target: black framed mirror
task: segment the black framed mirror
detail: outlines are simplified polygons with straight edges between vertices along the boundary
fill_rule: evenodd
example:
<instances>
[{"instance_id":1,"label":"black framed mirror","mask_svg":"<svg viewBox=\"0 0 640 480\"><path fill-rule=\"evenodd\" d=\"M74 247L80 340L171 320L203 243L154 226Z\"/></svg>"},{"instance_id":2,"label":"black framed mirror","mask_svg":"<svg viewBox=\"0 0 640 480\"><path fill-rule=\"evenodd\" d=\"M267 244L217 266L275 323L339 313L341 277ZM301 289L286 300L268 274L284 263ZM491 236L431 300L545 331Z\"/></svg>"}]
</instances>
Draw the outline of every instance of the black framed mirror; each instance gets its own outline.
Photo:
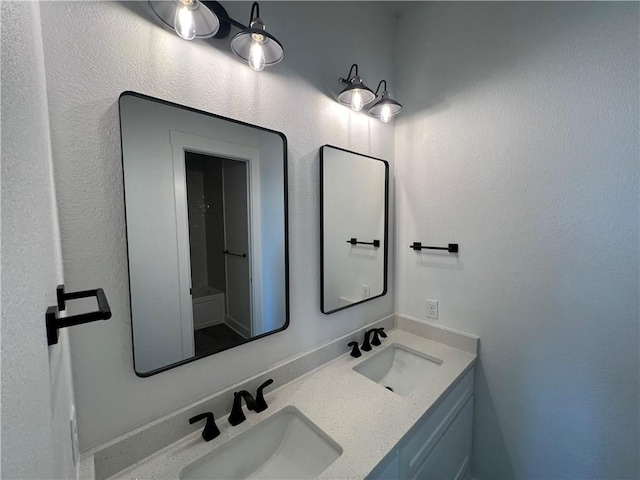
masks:
<instances>
[{"instance_id":1,"label":"black framed mirror","mask_svg":"<svg viewBox=\"0 0 640 480\"><path fill-rule=\"evenodd\" d=\"M329 145L320 148L320 207L321 229L321 311L327 315L384 295L387 291L389 180L389 165L386 161Z\"/></svg>"},{"instance_id":2,"label":"black framed mirror","mask_svg":"<svg viewBox=\"0 0 640 480\"><path fill-rule=\"evenodd\" d=\"M287 213L287 140L281 133L133 92L124 92L119 98L134 359L134 369L137 375L145 377L284 330L289 325Z\"/></svg>"}]
</instances>

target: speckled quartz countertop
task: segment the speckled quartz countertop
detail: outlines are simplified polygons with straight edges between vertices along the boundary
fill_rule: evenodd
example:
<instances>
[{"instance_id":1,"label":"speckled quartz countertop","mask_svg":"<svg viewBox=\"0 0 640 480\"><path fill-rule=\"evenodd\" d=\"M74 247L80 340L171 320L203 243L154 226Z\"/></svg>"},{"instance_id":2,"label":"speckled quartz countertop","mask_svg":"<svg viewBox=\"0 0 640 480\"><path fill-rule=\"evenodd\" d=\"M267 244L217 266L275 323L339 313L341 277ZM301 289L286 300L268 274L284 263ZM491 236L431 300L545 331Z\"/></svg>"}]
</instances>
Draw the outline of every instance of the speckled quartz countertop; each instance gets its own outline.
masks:
<instances>
[{"instance_id":1,"label":"speckled quartz countertop","mask_svg":"<svg viewBox=\"0 0 640 480\"><path fill-rule=\"evenodd\" d=\"M336 479L341 478L358 479L366 477L414 425L474 364L477 355L395 328L381 344L357 359L346 354L289 383L269 392L264 396L270 407L262 413L246 412L247 420L234 428L225 417L216 421L222 434L210 442L202 441L200 430L174 443L118 474L115 478L130 479L177 479L184 467L288 406L295 407L339 445L343 451L340 457L319 476L323 479ZM354 371L353 367L393 344L398 344L442 360L442 364L407 396L398 395Z\"/></svg>"}]
</instances>

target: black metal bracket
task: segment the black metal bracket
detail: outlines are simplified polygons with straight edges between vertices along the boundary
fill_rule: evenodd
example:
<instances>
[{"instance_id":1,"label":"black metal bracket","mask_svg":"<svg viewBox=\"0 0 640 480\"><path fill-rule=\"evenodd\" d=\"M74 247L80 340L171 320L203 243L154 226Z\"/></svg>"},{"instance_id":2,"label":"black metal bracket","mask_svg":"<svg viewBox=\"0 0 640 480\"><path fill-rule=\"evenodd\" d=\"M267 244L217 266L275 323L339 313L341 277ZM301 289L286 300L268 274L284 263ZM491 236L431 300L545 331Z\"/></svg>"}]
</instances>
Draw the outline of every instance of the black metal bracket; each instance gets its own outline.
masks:
<instances>
[{"instance_id":1,"label":"black metal bracket","mask_svg":"<svg viewBox=\"0 0 640 480\"><path fill-rule=\"evenodd\" d=\"M339 78L340 83L349 84L351 80L354 76L358 76L358 66L357 64L353 64L350 69L348 74L346 78ZM355 67L355 75L351 75L354 69Z\"/></svg>"},{"instance_id":2,"label":"black metal bracket","mask_svg":"<svg viewBox=\"0 0 640 480\"><path fill-rule=\"evenodd\" d=\"M247 254L246 253L240 254L233 253L227 250L224 250L222 253L226 255L234 256L237 257L246 258L247 256Z\"/></svg>"},{"instance_id":3,"label":"black metal bracket","mask_svg":"<svg viewBox=\"0 0 640 480\"><path fill-rule=\"evenodd\" d=\"M375 247L376 248L380 247L380 240L373 240L372 242L368 242L358 241L357 238L350 238L352 239L346 241L346 243L348 243L352 245L362 244L363 245L371 245Z\"/></svg>"},{"instance_id":4,"label":"black metal bracket","mask_svg":"<svg viewBox=\"0 0 640 480\"><path fill-rule=\"evenodd\" d=\"M58 285L56 290L57 298L57 306L52 306L48 307L45 315L48 345L58 344L59 335L59 329L100 320L106 320L111 318L111 311L103 289L89 290L69 293L65 293L64 289L64 285ZM98 304L98 311L61 318L58 316L60 311L66 310L66 300L85 298L95 296Z\"/></svg>"},{"instance_id":5,"label":"black metal bracket","mask_svg":"<svg viewBox=\"0 0 640 480\"><path fill-rule=\"evenodd\" d=\"M219 30L213 38L220 39L228 38L232 25L241 30L246 30L248 27L230 17L225 9L219 1L203 0L202 3L212 11L218 18L220 22Z\"/></svg>"},{"instance_id":6,"label":"black metal bracket","mask_svg":"<svg viewBox=\"0 0 640 480\"><path fill-rule=\"evenodd\" d=\"M415 242L408 247L414 250L430 249L431 250L444 250L450 253L459 253L459 248L458 244L448 244L448 247L442 247L424 246L419 242Z\"/></svg>"}]
</instances>

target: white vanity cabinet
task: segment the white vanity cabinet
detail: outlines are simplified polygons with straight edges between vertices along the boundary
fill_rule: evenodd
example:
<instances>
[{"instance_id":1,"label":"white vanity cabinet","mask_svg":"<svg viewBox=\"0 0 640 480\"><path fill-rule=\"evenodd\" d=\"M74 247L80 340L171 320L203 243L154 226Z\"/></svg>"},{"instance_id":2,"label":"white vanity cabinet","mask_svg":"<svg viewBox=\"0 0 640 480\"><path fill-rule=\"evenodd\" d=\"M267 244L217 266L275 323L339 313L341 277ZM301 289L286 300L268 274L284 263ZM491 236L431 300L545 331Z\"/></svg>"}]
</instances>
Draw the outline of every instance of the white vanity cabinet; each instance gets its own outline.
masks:
<instances>
[{"instance_id":1,"label":"white vanity cabinet","mask_svg":"<svg viewBox=\"0 0 640 480\"><path fill-rule=\"evenodd\" d=\"M472 442L473 395L473 368L438 402L436 407L421 418L374 470L367 478L371 480L383 479L460 480L470 478L470 466Z\"/></svg>"}]
</instances>

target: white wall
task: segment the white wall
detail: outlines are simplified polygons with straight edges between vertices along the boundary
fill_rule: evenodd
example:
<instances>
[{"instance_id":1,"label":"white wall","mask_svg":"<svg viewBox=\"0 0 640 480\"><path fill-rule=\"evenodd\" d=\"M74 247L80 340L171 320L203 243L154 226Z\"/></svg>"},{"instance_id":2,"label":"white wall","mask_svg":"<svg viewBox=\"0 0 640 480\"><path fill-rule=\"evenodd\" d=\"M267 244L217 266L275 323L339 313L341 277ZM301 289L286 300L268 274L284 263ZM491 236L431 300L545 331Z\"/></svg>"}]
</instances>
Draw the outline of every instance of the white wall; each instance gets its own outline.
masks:
<instances>
[{"instance_id":1,"label":"white wall","mask_svg":"<svg viewBox=\"0 0 640 480\"><path fill-rule=\"evenodd\" d=\"M2 30L1 72L2 158L2 319L1 323L2 377L1 404L2 426L2 460L1 464L2 478L32 479L75 478L76 473L73 465L69 422L73 400L67 331L62 330L59 344L47 347L44 313L48 306L56 304L55 286L62 282L59 235L54 194L39 8L36 2L1 2Z\"/></svg>"},{"instance_id":2,"label":"white wall","mask_svg":"<svg viewBox=\"0 0 640 480\"><path fill-rule=\"evenodd\" d=\"M76 327L70 334L81 447L91 447L263 369L283 359L393 312L393 278L389 295L328 317L319 312L319 212L318 177L319 147L327 143L392 161L394 150L394 127L353 112L333 101L340 87L337 78L346 75L352 62L359 62L361 75L372 85L383 77L392 82L392 42L379 32L392 32L396 21L374 5L361 12L357 3L268 2L262 5L261 17L287 48L284 63L258 74L233 57L226 41L186 42L157 25L144 2L54 2L41 4L51 125L65 274L69 288L103 287L111 305L114 318L106 322ZM284 132L289 140L289 214L291 326L286 331L146 379L137 378L133 372L117 98L123 90L132 90ZM225 2L232 16L243 20L249 15L250 3Z\"/></svg>"},{"instance_id":3,"label":"white wall","mask_svg":"<svg viewBox=\"0 0 640 480\"><path fill-rule=\"evenodd\" d=\"M518 478L638 478L639 424L639 208L638 3L457 3L424 3L402 15L397 28L397 96L406 107L396 122L398 237L398 312L425 319L425 298L439 299L439 324L478 335L482 341L476 387L473 474L479 479ZM418 254L406 247L414 240L432 244L460 243L460 255Z\"/></svg>"}]
</instances>

